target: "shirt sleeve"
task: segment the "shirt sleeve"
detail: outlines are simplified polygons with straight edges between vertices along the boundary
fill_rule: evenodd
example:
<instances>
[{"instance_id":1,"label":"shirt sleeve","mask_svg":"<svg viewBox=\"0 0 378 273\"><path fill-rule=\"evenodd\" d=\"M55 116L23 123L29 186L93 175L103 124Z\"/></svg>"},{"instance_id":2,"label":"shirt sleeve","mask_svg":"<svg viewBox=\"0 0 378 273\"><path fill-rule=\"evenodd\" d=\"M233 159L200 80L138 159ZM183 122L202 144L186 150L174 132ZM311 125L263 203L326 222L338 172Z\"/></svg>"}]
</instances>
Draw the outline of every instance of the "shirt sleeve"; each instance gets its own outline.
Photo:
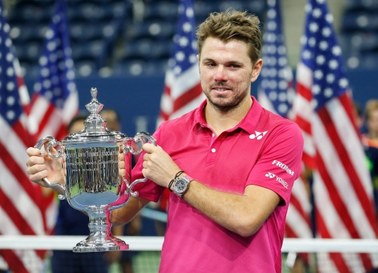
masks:
<instances>
[{"instance_id":1,"label":"shirt sleeve","mask_svg":"<svg viewBox=\"0 0 378 273\"><path fill-rule=\"evenodd\" d=\"M273 130L271 130L271 135L267 138L261 151L259 159L251 171L247 181L247 185L257 185L272 190L280 196L284 203L289 203L291 192L294 182L299 176L301 172L302 166L303 139L299 127L294 123L290 122L279 125Z\"/></svg>"}]
</instances>

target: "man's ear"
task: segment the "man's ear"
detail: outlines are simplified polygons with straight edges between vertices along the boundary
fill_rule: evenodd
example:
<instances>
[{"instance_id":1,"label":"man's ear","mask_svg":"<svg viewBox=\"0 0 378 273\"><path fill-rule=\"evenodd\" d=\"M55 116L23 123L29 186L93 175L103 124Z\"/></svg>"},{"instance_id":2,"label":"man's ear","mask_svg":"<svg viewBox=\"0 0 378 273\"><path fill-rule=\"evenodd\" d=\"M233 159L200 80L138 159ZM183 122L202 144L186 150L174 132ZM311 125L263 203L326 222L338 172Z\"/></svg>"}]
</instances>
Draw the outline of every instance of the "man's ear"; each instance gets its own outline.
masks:
<instances>
[{"instance_id":1,"label":"man's ear","mask_svg":"<svg viewBox=\"0 0 378 273\"><path fill-rule=\"evenodd\" d=\"M256 80L258 77L262 69L263 65L263 61L262 59L258 59L253 66L253 67L252 75L251 82L257 81Z\"/></svg>"}]
</instances>

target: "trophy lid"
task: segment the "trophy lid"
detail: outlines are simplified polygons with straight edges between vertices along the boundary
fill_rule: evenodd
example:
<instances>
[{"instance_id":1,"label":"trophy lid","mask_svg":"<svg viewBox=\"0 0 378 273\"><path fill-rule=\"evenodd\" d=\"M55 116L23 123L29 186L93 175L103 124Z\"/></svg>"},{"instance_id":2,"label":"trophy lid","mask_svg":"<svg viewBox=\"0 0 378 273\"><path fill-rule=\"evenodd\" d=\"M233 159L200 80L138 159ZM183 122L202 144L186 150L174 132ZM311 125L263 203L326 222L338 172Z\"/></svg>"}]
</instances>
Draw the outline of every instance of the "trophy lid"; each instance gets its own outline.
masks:
<instances>
[{"instance_id":1,"label":"trophy lid","mask_svg":"<svg viewBox=\"0 0 378 273\"><path fill-rule=\"evenodd\" d=\"M65 142L69 142L88 141L88 140L93 141L103 141L112 140L124 137L124 136L121 132L117 132L111 131L106 127L106 122L99 113L103 108L103 104L97 100L97 92L98 94L97 88L93 87L90 89L92 100L84 107L89 111L90 115L89 115L84 122L84 128L81 132L71 134L65 138Z\"/></svg>"}]
</instances>

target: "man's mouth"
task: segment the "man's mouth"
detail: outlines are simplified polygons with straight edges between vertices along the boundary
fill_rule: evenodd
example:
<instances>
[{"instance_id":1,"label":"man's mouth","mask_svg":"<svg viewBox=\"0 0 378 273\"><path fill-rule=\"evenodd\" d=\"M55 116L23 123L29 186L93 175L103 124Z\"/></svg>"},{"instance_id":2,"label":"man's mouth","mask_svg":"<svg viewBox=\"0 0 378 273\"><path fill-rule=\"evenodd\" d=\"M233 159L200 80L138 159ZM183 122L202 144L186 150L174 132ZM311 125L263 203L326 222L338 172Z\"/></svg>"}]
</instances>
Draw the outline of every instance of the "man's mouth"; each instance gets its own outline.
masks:
<instances>
[{"instance_id":1,"label":"man's mouth","mask_svg":"<svg viewBox=\"0 0 378 273\"><path fill-rule=\"evenodd\" d=\"M211 89L215 91L220 92L230 91L232 89L224 86L212 86L212 87Z\"/></svg>"}]
</instances>

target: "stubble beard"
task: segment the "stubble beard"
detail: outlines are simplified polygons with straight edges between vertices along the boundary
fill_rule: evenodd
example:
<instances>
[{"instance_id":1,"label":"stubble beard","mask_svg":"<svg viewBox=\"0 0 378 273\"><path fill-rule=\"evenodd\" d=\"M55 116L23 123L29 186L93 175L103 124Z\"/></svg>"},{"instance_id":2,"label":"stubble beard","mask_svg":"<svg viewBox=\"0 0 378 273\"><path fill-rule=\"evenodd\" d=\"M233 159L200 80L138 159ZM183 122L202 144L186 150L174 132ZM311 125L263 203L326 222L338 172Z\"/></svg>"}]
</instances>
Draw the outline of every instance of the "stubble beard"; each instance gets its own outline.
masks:
<instances>
[{"instance_id":1,"label":"stubble beard","mask_svg":"<svg viewBox=\"0 0 378 273\"><path fill-rule=\"evenodd\" d=\"M211 104L217 111L225 113L232 111L232 110L237 108L241 103L243 101L244 97L241 93L237 96L233 96L231 99L227 97L217 96L216 98L212 98L211 95L206 94L207 99L209 104Z\"/></svg>"}]
</instances>

